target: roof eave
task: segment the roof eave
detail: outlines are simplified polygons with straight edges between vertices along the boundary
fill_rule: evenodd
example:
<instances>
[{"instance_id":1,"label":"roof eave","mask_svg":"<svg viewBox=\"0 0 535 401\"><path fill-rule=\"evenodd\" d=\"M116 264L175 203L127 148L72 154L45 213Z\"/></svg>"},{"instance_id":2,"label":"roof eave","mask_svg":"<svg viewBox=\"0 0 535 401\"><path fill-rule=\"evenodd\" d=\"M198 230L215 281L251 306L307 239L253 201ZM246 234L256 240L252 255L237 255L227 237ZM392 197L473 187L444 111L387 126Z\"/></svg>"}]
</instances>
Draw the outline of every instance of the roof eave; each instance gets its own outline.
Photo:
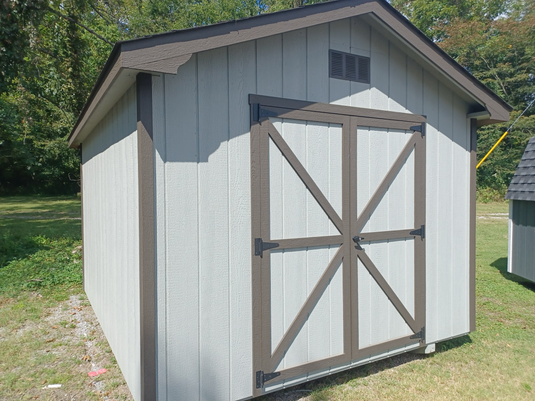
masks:
<instances>
[{"instance_id":1,"label":"roof eave","mask_svg":"<svg viewBox=\"0 0 535 401\"><path fill-rule=\"evenodd\" d=\"M161 73L176 74L179 67L189 60L192 54L216 48L244 42L338 20L372 13L374 18L379 20L443 74L464 90L484 108L489 112L489 119L478 121L478 124L508 121L511 107L465 70L390 5L383 0L339 0L247 18L240 20L177 31L117 43L114 47L69 137L69 147L78 147L109 109L133 83L138 72Z\"/></svg>"}]
</instances>

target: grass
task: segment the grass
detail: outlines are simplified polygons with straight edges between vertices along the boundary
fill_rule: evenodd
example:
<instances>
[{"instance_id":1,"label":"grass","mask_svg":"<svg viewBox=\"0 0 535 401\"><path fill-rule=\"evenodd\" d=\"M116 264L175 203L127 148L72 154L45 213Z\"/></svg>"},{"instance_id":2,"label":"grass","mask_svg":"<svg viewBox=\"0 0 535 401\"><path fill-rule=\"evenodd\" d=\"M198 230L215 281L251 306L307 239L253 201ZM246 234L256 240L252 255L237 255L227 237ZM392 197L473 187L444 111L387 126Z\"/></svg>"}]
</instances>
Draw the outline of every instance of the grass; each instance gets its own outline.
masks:
<instances>
[{"instance_id":1,"label":"grass","mask_svg":"<svg viewBox=\"0 0 535 401\"><path fill-rule=\"evenodd\" d=\"M80 197L0 197L0 400L59 399L95 400L100 399L132 399L116 362L112 362L111 350L100 329L82 288ZM89 379L87 372L94 370L95 366L107 368L106 378ZM63 384L61 389L46 389L48 384ZM98 339L98 347L93 343Z\"/></svg>"},{"instance_id":2,"label":"grass","mask_svg":"<svg viewBox=\"0 0 535 401\"><path fill-rule=\"evenodd\" d=\"M82 289L81 283L79 199L75 198L0 198L0 350L0 400L57 399L132 399L111 351L100 329ZM387 400L488 400L493 399L516 400L535 400L535 285L506 272L508 203L504 202L477 203L477 331L466 336L438 344L436 353L428 356L405 354L350 370L267 396L263 400L288 400L305 399L309 401L370 399ZM96 365L109 369L105 376L90 379L87 374ZM52 383L63 383L63 388L53 390L41 388ZM90 361L82 358L90 353Z\"/></svg>"}]
</instances>

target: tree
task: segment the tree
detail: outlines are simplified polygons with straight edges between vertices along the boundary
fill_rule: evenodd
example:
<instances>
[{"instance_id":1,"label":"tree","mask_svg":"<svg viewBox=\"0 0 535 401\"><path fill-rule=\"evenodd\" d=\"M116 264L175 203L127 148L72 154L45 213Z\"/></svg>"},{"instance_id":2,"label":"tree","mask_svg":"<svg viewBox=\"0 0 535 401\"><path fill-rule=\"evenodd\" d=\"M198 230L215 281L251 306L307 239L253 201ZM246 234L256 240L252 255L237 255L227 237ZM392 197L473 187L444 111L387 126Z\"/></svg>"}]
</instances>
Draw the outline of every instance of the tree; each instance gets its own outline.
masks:
<instances>
[{"instance_id":1,"label":"tree","mask_svg":"<svg viewBox=\"0 0 535 401\"><path fill-rule=\"evenodd\" d=\"M91 21L88 3L84 0L73 0L69 2L25 1L2 0L0 14L0 102L2 111L0 115L0 192L42 192L53 193L70 192L79 190L76 180L79 165L77 151L68 149L66 138L82 107L111 46L108 40L87 25Z\"/></svg>"},{"instance_id":2,"label":"tree","mask_svg":"<svg viewBox=\"0 0 535 401\"><path fill-rule=\"evenodd\" d=\"M444 27L458 19L470 21L478 21L487 22L492 21L512 8L511 0L392 0L391 4L403 14L417 27L434 41L438 41L445 37Z\"/></svg>"},{"instance_id":3,"label":"tree","mask_svg":"<svg viewBox=\"0 0 535 401\"><path fill-rule=\"evenodd\" d=\"M478 161L483 157L533 98L535 83L535 4L531 1L518 0L514 1L452 0L413 1L393 0L393 4L443 49L472 74L514 107L510 122L485 127L478 129ZM478 188L493 188L504 192L508 185L530 137L535 135L535 109L530 109L518 122L513 130L487 160L482 164L477 173Z\"/></svg>"}]
</instances>

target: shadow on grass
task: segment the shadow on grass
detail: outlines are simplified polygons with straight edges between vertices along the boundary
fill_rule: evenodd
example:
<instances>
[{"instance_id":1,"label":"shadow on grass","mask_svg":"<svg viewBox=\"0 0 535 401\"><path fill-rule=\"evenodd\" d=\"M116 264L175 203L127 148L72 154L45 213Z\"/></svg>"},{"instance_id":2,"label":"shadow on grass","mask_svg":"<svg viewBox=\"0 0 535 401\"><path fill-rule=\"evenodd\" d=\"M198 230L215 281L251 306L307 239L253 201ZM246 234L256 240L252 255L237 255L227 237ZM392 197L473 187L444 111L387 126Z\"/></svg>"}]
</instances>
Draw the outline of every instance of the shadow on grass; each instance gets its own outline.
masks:
<instances>
[{"instance_id":1,"label":"shadow on grass","mask_svg":"<svg viewBox=\"0 0 535 401\"><path fill-rule=\"evenodd\" d=\"M506 279L517 283L521 285L527 289L535 292L535 283L514 274L507 272L507 258L503 257L496 260L490 264L493 267L500 271L501 275Z\"/></svg>"},{"instance_id":2,"label":"shadow on grass","mask_svg":"<svg viewBox=\"0 0 535 401\"><path fill-rule=\"evenodd\" d=\"M330 400L329 390L334 386L345 385L355 386L364 385L363 380L369 377L387 370L418 360L431 358L436 354L445 352L473 342L469 335L463 336L436 344L436 353L425 355L412 353L408 352L357 367L318 379L284 390L279 391L259 398L258 401L292 401L301 399L312 394L312 400L317 401Z\"/></svg>"},{"instance_id":3,"label":"shadow on grass","mask_svg":"<svg viewBox=\"0 0 535 401\"><path fill-rule=\"evenodd\" d=\"M436 353L440 353L448 351L452 349L461 347L462 346L467 344L471 344L473 342L470 336L469 335L465 335L460 337L455 338L442 342L436 344Z\"/></svg>"},{"instance_id":4,"label":"shadow on grass","mask_svg":"<svg viewBox=\"0 0 535 401\"><path fill-rule=\"evenodd\" d=\"M16 237L23 238L37 236L43 236L51 239L62 238L66 238L81 239L81 219L77 218L58 218L56 219L41 220L39 219L0 219L0 237L7 232Z\"/></svg>"},{"instance_id":5,"label":"shadow on grass","mask_svg":"<svg viewBox=\"0 0 535 401\"><path fill-rule=\"evenodd\" d=\"M80 197L76 196L0 196L0 213L59 213L68 214L80 212Z\"/></svg>"},{"instance_id":6,"label":"shadow on grass","mask_svg":"<svg viewBox=\"0 0 535 401\"><path fill-rule=\"evenodd\" d=\"M8 231L6 232L0 233L0 269L6 266L10 262L14 260L23 259L35 253L39 250L46 247L34 237L23 237L15 236Z\"/></svg>"},{"instance_id":7,"label":"shadow on grass","mask_svg":"<svg viewBox=\"0 0 535 401\"><path fill-rule=\"evenodd\" d=\"M64 238L69 238L78 241L81 237L81 221L73 219L30 220L20 219L0 219L0 268L2 268L12 261L26 258L43 249L48 248L43 243L43 237L53 240Z\"/></svg>"}]
</instances>

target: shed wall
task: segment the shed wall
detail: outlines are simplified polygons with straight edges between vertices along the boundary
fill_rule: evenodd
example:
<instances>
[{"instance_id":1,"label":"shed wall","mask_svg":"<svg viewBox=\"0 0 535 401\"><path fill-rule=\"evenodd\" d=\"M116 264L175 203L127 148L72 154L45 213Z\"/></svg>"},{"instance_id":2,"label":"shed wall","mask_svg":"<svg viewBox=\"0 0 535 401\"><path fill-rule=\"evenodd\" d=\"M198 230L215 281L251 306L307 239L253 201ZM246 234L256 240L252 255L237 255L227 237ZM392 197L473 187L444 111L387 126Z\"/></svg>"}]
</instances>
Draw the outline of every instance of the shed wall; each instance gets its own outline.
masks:
<instances>
[{"instance_id":1,"label":"shed wall","mask_svg":"<svg viewBox=\"0 0 535 401\"><path fill-rule=\"evenodd\" d=\"M186 400L241 399L252 395L251 257L249 108L247 94L256 94L427 115L427 313L426 335L428 344L469 332L469 196L470 136L467 104L377 31L356 17L194 55L173 75L153 77L158 304L158 392L160 400L174 399L178 393ZM328 78L328 49L333 49L371 57L371 85ZM300 376L299 381L309 380L329 371ZM400 352L393 349L383 356ZM347 367L332 367L331 372ZM273 388L291 385L292 381Z\"/></svg>"},{"instance_id":2,"label":"shed wall","mask_svg":"<svg viewBox=\"0 0 535 401\"><path fill-rule=\"evenodd\" d=\"M139 274L139 234L137 145L136 124L136 101L135 86L132 86L99 124L83 144L83 210L85 290L131 391L134 399L140 400L140 351Z\"/></svg>"},{"instance_id":3,"label":"shed wall","mask_svg":"<svg viewBox=\"0 0 535 401\"><path fill-rule=\"evenodd\" d=\"M510 200L509 231L509 242L508 271L524 278L535 282L535 252L534 248L535 240L535 202L531 201Z\"/></svg>"}]
</instances>

